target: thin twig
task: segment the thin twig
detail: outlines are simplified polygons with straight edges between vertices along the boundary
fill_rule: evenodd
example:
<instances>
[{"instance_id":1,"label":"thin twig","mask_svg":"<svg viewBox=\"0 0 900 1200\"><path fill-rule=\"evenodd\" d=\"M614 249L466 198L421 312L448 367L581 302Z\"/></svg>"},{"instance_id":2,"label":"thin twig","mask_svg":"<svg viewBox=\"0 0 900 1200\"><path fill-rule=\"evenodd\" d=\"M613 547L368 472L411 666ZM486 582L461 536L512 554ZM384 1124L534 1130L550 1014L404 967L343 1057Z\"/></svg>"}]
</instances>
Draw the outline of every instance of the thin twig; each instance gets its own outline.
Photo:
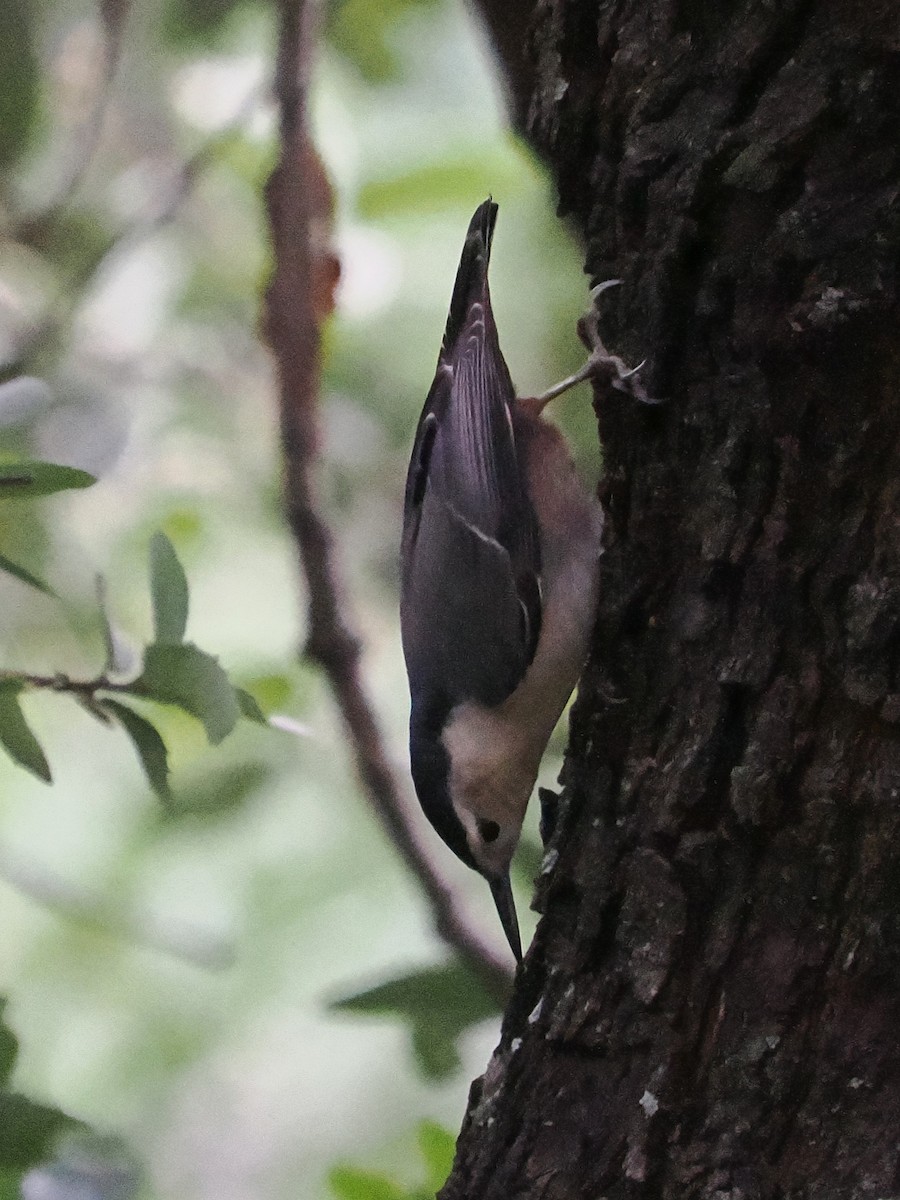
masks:
<instances>
[{"instance_id":1,"label":"thin twig","mask_svg":"<svg viewBox=\"0 0 900 1200\"><path fill-rule=\"evenodd\" d=\"M83 680L74 679L61 672L50 675L43 675L0 668L0 683L19 683L28 688L49 690L62 693L69 693L77 696L93 698L97 691L122 692L132 692L133 683L116 682L110 679L105 672L91 679Z\"/></svg>"},{"instance_id":2,"label":"thin twig","mask_svg":"<svg viewBox=\"0 0 900 1200\"><path fill-rule=\"evenodd\" d=\"M413 822L410 807L391 768L371 702L360 676L360 642L349 626L335 562L331 533L319 510L313 479L318 450L319 332L314 291L315 264L310 237L312 158L306 121L306 94L316 12L311 0L278 0L280 27L275 87L280 113L280 160L267 185L267 201L276 262L268 291L266 326L279 371L281 432L285 469L285 504L307 586L309 631L305 654L325 671L343 719L367 796L391 841L426 894L438 932L497 995L506 999L512 974L504 961L469 922L449 885L439 874Z\"/></svg>"}]
</instances>

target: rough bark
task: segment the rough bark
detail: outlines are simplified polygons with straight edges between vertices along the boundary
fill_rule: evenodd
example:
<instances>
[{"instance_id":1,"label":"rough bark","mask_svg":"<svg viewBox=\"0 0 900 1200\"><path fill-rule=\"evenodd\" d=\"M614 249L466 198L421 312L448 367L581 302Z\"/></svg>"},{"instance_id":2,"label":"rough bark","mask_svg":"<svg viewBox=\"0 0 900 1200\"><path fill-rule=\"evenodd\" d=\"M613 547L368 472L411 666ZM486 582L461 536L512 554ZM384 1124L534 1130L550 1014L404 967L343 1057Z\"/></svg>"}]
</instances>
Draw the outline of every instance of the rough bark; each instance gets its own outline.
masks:
<instances>
[{"instance_id":1,"label":"rough bark","mask_svg":"<svg viewBox=\"0 0 900 1200\"><path fill-rule=\"evenodd\" d=\"M606 468L601 490L609 515L600 618L572 724L560 820L537 889L542 922L518 981L496 1054L473 1093L445 1198L843 1199L900 1195L900 336L897 283L900 242L900 14L896 0L791 0L776 5L755 0L538 0L530 34L535 73L528 128L557 179L562 208L583 230L592 278L622 277L604 329L606 345L634 361L648 356L647 389L668 402L656 410L609 400L598 415Z\"/></svg>"}]
</instances>

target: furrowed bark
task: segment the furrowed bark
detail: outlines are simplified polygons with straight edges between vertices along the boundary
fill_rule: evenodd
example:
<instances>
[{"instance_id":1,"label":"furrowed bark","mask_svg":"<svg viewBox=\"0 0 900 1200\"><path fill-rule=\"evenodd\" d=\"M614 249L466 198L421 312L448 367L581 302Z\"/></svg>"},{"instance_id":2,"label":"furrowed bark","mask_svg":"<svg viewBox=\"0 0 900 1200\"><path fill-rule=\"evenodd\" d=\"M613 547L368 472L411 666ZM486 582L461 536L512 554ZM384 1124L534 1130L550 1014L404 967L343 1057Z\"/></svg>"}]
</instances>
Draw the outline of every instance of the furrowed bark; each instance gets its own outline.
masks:
<instances>
[{"instance_id":1,"label":"furrowed bark","mask_svg":"<svg viewBox=\"0 0 900 1200\"><path fill-rule=\"evenodd\" d=\"M655 410L612 397L599 410L608 536L594 646L573 715L562 812L536 896L543 917L485 1078L476 1084L444 1200L509 1197L843 1199L900 1193L900 348L897 283L900 242L900 15L893 0L702 4L540 0L529 36L536 80L530 103L529 133L557 179L561 208L583 231L592 281L621 276L625 284L609 296L604 342L630 362L646 357L645 386L668 402Z\"/></svg>"}]
</instances>

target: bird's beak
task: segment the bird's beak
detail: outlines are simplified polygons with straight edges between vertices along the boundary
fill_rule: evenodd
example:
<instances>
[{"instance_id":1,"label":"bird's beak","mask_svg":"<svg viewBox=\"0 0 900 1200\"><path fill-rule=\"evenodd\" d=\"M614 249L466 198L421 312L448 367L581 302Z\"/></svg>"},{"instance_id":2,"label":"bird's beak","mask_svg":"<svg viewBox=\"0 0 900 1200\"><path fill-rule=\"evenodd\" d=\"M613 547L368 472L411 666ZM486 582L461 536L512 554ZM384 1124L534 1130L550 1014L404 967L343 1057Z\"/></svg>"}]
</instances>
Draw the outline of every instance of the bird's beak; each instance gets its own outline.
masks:
<instances>
[{"instance_id":1,"label":"bird's beak","mask_svg":"<svg viewBox=\"0 0 900 1200\"><path fill-rule=\"evenodd\" d=\"M489 880L490 887L505 935L517 962L522 962L522 951L517 917L509 873L508 871L502 876Z\"/></svg>"}]
</instances>

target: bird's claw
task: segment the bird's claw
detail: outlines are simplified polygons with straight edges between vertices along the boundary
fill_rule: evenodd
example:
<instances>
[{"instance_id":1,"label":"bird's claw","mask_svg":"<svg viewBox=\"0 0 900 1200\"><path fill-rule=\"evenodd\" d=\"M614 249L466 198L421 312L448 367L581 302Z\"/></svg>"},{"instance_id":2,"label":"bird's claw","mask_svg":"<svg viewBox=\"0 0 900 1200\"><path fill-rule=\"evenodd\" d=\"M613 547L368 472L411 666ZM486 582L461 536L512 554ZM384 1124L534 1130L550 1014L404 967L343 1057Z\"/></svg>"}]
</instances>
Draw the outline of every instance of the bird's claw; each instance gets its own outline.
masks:
<instances>
[{"instance_id":1,"label":"bird's claw","mask_svg":"<svg viewBox=\"0 0 900 1200\"><path fill-rule=\"evenodd\" d=\"M639 374L647 360L630 369L619 356L609 354L603 344L599 329L599 310L598 299L603 292L622 283L619 278L602 282L591 289L592 307L579 321L577 327L580 338L589 352L589 358L582 368L528 403L534 405L537 412L541 411L546 404L576 385L589 379L597 380L612 388L627 394L642 404L655 405L662 402L648 396L639 378Z\"/></svg>"},{"instance_id":2,"label":"bird's claw","mask_svg":"<svg viewBox=\"0 0 900 1200\"><path fill-rule=\"evenodd\" d=\"M636 366L625 372L622 378L627 379L639 373L646 364L647 360L645 359Z\"/></svg>"},{"instance_id":3,"label":"bird's claw","mask_svg":"<svg viewBox=\"0 0 900 1200\"><path fill-rule=\"evenodd\" d=\"M600 295L605 291L611 288L622 285L623 280L619 279L611 279L602 282L591 288L589 293L591 297L592 303L595 306Z\"/></svg>"},{"instance_id":4,"label":"bird's claw","mask_svg":"<svg viewBox=\"0 0 900 1200\"><path fill-rule=\"evenodd\" d=\"M628 367L619 356L610 354L604 346L599 330L600 311L598 302L600 295L611 287L620 285L623 281L616 279L602 282L591 289L592 307L578 322L578 333L590 354L586 370L593 378L605 381L611 387L630 396L640 403L653 406L662 402L648 395L639 377L641 369L646 365L646 359L634 367Z\"/></svg>"}]
</instances>

